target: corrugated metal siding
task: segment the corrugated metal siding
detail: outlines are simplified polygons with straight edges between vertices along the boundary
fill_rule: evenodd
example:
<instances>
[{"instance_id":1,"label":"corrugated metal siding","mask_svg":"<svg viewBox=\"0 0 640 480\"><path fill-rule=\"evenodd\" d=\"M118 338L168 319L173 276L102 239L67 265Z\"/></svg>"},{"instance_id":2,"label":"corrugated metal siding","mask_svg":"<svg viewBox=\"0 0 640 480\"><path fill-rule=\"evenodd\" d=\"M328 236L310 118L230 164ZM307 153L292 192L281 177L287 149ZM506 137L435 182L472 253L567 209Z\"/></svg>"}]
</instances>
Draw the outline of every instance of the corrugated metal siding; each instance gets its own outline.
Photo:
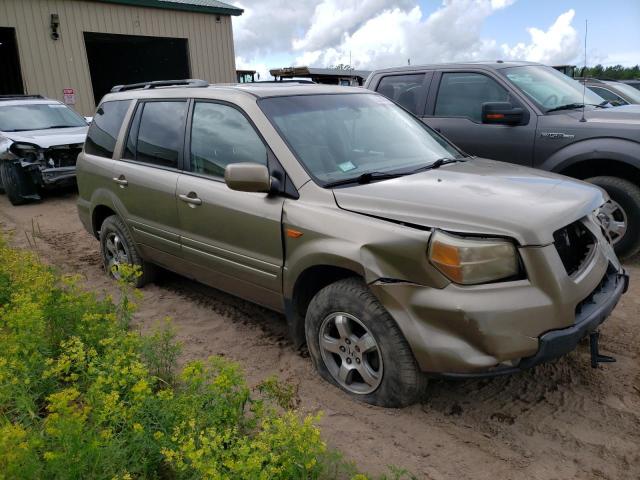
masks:
<instances>
[{"instance_id":1,"label":"corrugated metal siding","mask_svg":"<svg viewBox=\"0 0 640 480\"><path fill-rule=\"evenodd\" d=\"M26 93L39 94L62 100L64 88L74 88L76 92L76 110L86 115L92 115L95 107L83 35L84 31L91 32L183 38L188 38L189 60L192 77L207 80L214 83L235 81L235 61L231 17L220 14L220 22L216 22L216 15L125 6L81 0L0 0L0 27L14 27L16 31L21 67ZM55 41L50 38L50 17L51 13L58 13L60 20L60 39Z\"/></svg>"}]
</instances>

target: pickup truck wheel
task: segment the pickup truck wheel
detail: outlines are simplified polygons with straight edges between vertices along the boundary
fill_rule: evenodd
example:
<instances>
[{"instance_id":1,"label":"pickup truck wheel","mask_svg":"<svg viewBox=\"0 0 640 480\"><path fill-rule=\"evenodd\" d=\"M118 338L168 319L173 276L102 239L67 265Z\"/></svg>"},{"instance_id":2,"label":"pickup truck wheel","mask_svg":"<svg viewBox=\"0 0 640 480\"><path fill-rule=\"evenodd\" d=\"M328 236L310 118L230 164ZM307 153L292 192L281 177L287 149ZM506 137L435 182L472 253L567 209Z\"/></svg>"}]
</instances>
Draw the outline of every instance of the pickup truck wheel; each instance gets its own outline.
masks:
<instances>
[{"instance_id":1,"label":"pickup truck wheel","mask_svg":"<svg viewBox=\"0 0 640 480\"><path fill-rule=\"evenodd\" d=\"M11 204L15 206L27 203L27 200L22 195L21 182L23 174L18 166L9 161L0 161L0 176L1 184L4 189Z\"/></svg>"},{"instance_id":2,"label":"pickup truck wheel","mask_svg":"<svg viewBox=\"0 0 640 480\"><path fill-rule=\"evenodd\" d=\"M315 366L321 376L356 398L370 404L387 407L401 407L409 405L418 400L426 386L426 376L420 372L409 346L395 322L362 280L358 278L348 278L329 285L316 294L308 308L305 321L305 331L309 351Z\"/></svg>"},{"instance_id":3,"label":"pickup truck wheel","mask_svg":"<svg viewBox=\"0 0 640 480\"><path fill-rule=\"evenodd\" d=\"M124 264L127 264L139 267L142 274L133 283L135 287L139 288L150 282L155 273L152 265L144 261L140 256L135 247L135 243L124 223L118 216L112 215L105 219L100 229L100 244L104 268L108 275L118 280L122 277L119 272L119 267Z\"/></svg>"},{"instance_id":4,"label":"pickup truck wheel","mask_svg":"<svg viewBox=\"0 0 640 480\"><path fill-rule=\"evenodd\" d=\"M607 191L612 201L601 209L600 215L603 222L603 226L607 229L612 240L615 251L620 258L629 258L640 251L640 187L627 180L616 177L606 176L588 178L587 181L596 185Z\"/></svg>"}]
</instances>

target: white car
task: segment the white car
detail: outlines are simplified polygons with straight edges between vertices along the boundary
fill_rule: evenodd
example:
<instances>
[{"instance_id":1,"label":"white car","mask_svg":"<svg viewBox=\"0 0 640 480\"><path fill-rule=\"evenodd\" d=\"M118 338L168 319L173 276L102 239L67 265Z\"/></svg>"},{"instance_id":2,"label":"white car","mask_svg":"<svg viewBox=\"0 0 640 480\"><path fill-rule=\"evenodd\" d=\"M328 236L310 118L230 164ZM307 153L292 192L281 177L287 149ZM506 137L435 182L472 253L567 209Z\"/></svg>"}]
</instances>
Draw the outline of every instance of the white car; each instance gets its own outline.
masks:
<instances>
[{"instance_id":1,"label":"white car","mask_svg":"<svg viewBox=\"0 0 640 480\"><path fill-rule=\"evenodd\" d=\"M4 190L13 205L20 205L32 200L39 200L42 189L61 187L75 182L76 159L82 148L87 135L88 121L63 103L36 95L0 96L0 191Z\"/></svg>"}]
</instances>

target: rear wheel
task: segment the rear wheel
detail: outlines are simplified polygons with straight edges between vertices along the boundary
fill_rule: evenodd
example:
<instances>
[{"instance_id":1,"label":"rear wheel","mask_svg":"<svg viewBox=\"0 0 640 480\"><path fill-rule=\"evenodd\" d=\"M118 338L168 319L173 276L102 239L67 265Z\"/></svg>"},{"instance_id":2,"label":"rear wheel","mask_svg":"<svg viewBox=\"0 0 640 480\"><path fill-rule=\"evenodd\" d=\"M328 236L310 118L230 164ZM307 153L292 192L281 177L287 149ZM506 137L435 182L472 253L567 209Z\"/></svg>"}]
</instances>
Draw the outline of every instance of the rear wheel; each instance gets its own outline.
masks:
<instances>
[{"instance_id":1,"label":"rear wheel","mask_svg":"<svg viewBox=\"0 0 640 480\"><path fill-rule=\"evenodd\" d=\"M10 161L0 161L0 182L12 205L21 205L27 203L28 200L23 197L22 184L25 180L23 177L23 173L18 165L15 164Z\"/></svg>"},{"instance_id":2,"label":"rear wheel","mask_svg":"<svg viewBox=\"0 0 640 480\"><path fill-rule=\"evenodd\" d=\"M632 256L640 251L640 187L627 180L616 177L606 176L597 176L586 180L606 190L612 200L600 209L599 214L600 220L610 236L615 250L619 257L626 258Z\"/></svg>"},{"instance_id":3,"label":"rear wheel","mask_svg":"<svg viewBox=\"0 0 640 480\"><path fill-rule=\"evenodd\" d=\"M123 221L117 215L112 215L105 219L100 229L100 244L104 267L107 274L118 280L122 278L121 266L126 264L136 266L140 269L141 275L135 279L134 285L139 288L152 281L155 272L153 266L141 258L135 247L135 244L130 234Z\"/></svg>"},{"instance_id":4,"label":"rear wheel","mask_svg":"<svg viewBox=\"0 0 640 480\"><path fill-rule=\"evenodd\" d=\"M325 287L313 298L308 308L305 322L306 338L310 354L320 375L352 396L367 403L388 407L400 407L409 405L418 400L426 385L426 377L420 372L409 346L395 322L362 280L357 278L347 278Z\"/></svg>"}]
</instances>

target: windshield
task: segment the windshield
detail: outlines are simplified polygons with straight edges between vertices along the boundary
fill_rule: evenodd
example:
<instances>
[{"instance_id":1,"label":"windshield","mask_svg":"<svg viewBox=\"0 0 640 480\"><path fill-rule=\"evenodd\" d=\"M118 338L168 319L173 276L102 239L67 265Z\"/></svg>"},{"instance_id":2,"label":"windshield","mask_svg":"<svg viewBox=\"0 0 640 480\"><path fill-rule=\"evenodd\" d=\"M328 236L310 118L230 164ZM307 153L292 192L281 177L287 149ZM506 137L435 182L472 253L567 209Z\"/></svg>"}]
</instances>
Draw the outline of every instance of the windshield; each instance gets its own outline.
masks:
<instances>
[{"instance_id":1,"label":"windshield","mask_svg":"<svg viewBox=\"0 0 640 480\"><path fill-rule=\"evenodd\" d=\"M443 158L463 158L462 154L443 139L431 131L417 119L381 95L367 94L334 94L330 95L310 95L266 98L260 101L260 106L313 178L321 185L343 181L373 172L384 173L414 170Z\"/></svg>"},{"instance_id":2,"label":"windshield","mask_svg":"<svg viewBox=\"0 0 640 480\"><path fill-rule=\"evenodd\" d=\"M10 105L0 106L0 131L9 132L37 130L55 128L74 127L87 126L86 121L78 114L63 104L56 103L54 104L40 104Z\"/></svg>"},{"instance_id":3,"label":"windshield","mask_svg":"<svg viewBox=\"0 0 640 480\"><path fill-rule=\"evenodd\" d=\"M500 70L502 74L544 111L548 111L566 105L583 104L583 85L567 76L550 67L542 66L521 66L507 68ZM588 105L599 105L606 101L595 93L587 89L584 98L584 103Z\"/></svg>"},{"instance_id":4,"label":"windshield","mask_svg":"<svg viewBox=\"0 0 640 480\"><path fill-rule=\"evenodd\" d=\"M605 81L606 84L610 85L628 98L632 103L636 104L640 104L640 90L635 88L630 85L619 82L613 82Z\"/></svg>"}]
</instances>

